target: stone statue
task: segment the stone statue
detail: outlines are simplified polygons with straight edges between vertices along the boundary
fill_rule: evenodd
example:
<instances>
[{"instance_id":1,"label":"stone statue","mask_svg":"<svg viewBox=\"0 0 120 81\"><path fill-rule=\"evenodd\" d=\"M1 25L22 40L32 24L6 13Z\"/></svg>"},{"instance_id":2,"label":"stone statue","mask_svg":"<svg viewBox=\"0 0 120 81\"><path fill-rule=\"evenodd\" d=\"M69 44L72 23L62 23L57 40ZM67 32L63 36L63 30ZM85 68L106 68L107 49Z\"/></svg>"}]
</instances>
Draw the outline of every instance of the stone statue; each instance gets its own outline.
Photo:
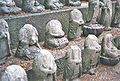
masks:
<instances>
[{"instance_id":1,"label":"stone statue","mask_svg":"<svg viewBox=\"0 0 120 81\"><path fill-rule=\"evenodd\" d=\"M38 2L36 1L38 0L22 0L22 5L24 6L22 6L24 11L29 12L36 13L37 12L41 12L45 10L45 7Z\"/></svg>"},{"instance_id":2,"label":"stone statue","mask_svg":"<svg viewBox=\"0 0 120 81\"><path fill-rule=\"evenodd\" d=\"M17 65L11 65L7 67L3 73L0 81L28 81L27 75L25 71L21 66Z\"/></svg>"},{"instance_id":3,"label":"stone statue","mask_svg":"<svg viewBox=\"0 0 120 81\"><path fill-rule=\"evenodd\" d=\"M15 3L14 0L0 0L0 13L4 13L8 14L12 13L15 14L21 12L21 8L18 8Z\"/></svg>"},{"instance_id":4,"label":"stone statue","mask_svg":"<svg viewBox=\"0 0 120 81\"><path fill-rule=\"evenodd\" d=\"M70 19L70 23L69 27L70 25L68 35L68 39L80 38L81 35L84 22L82 13L80 13L82 12L77 9L73 9L75 10L71 11L70 16L71 17Z\"/></svg>"},{"instance_id":5,"label":"stone statue","mask_svg":"<svg viewBox=\"0 0 120 81\"><path fill-rule=\"evenodd\" d=\"M36 55L34 60L33 63L32 69L35 74L35 76L39 77L38 78L38 80L37 79L33 81L57 81L55 80L55 76L57 68L54 57L53 56L50 52L44 49L41 49L38 55Z\"/></svg>"},{"instance_id":6,"label":"stone statue","mask_svg":"<svg viewBox=\"0 0 120 81\"><path fill-rule=\"evenodd\" d=\"M89 23L94 23L92 24L97 23L97 20L100 14L99 15L100 11L100 7L104 6L104 5L101 1L97 0L89 0L88 14L87 21Z\"/></svg>"},{"instance_id":7,"label":"stone statue","mask_svg":"<svg viewBox=\"0 0 120 81\"><path fill-rule=\"evenodd\" d=\"M105 30L111 30L111 26L112 16L112 1L110 0L100 0L104 3L104 7L102 7L101 11L101 15L99 20L99 24L104 25L105 26Z\"/></svg>"},{"instance_id":8,"label":"stone statue","mask_svg":"<svg viewBox=\"0 0 120 81\"><path fill-rule=\"evenodd\" d=\"M19 44L16 52L16 56L19 57L24 58L29 60L34 58L35 54L36 52L36 55L38 50L39 52L40 48L40 47L38 43L38 33L35 27L34 27L30 24L26 24L20 29L19 34Z\"/></svg>"},{"instance_id":9,"label":"stone statue","mask_svg":"<svg viewBox=\"0 0 120 81\"><path fill-rule=\"evenodd\" d=\"M63 8L64 5L58 0L45 0L44 3L46 9L56 10L59 9Z\"/></svg>"},{"instance_id":10,"label":"stone statue","mask_svg":"<svg viewBox=\"0 0 120 81\"><path fill-rule=\"evenodd\" d=\"M69 6L80 6L81 4L80 0L65 0L65 4Z\"/></svg>"},{"instance_id":11,"label":"stone statue","mask_svg":"<svg viewBox=\"0 0 120 81\"><path fill-rule=\"evenodd\" d=\"M82 62L81 49L76 45L72 46L71 45L67 52L65 58L65 63L63 77L63 81L72 81L72 79L78 78L81 74L82 76Z\"/></svg>"},{"instance_id":12,"label":"stone statue","mask_svg":"<svg viewBox=\"0 0 120 81\"><path fill-rule=\"evenodd\" d=\"M117 27L120 27L120 0L116 0L115 9L114 22L115 25L116 23Z\"/></svg>"},{"instance_id":13,"label":"stone statue","mask_svg":"<svg viewBox=\"0 0 120 81\"><path fill-rule=\"evenodd\" d=\"M83 57L82 61L83 59L83 72L89 72L93 74L96 72L94 72L97 65L99 61L99 57L101 52L101 47L98 42L98 39L95 35L89 34L87 38L85 39L84 48L84 53L82 57Z\"/></svg>"},{"instance_id":14,"label":"stone statue","mask_svg":"<svg viewBox=\"0 0 120 81\"><path fill-rule=\"evenodd\" d=\"M6 56L9 56L11 52L10 47L10 37L9 30L7 29L9 29L8 25L6 21L2 19L0 19L0 64L4 63L6 58L8 57Z\"/></svg>"},{"instance_id":15,"label":"stone statue","mask_svg":"<svg viewBox=\"0 0 120 81\"><path fill-rule=\"evenodd\" d=\"M68 43L69 42L67 38L66 39L65 34L63 30L62 29L62 24L57 20L52 20L48 22L46 26L45 39L45 44L44 42L45 47L50 48L61 48L65 47Z\"/></svg>"}]
</instances>

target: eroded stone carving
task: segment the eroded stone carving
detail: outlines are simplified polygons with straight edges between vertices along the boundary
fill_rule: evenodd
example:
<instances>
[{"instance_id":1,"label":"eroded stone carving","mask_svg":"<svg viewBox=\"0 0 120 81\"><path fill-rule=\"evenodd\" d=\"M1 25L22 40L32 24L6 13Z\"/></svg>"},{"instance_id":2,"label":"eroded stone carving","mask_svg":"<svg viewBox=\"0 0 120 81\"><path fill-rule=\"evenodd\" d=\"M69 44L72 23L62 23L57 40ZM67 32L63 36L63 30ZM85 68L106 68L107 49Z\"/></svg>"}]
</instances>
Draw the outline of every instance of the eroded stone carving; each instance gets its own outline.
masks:
<instances>
[{"instance_id":1,"label":"eroded stone carving","mask_svg":"<svg viewBox=\"0 0 120 81\"><path fill-rule=\"evenodd\" d=\"M66 5L73 6L80 6L81 4L80 0L65 0Z\"/></svg>"},{"instance_id":2,"label":"eroded stone carving","mask_svg":"<svg viewBox=\"0 0 120 81\"><path fill-rule=\"evenodd\" d=\"M38 33L35 27L34 27L30 24L26 24L20 29L19 34L19 44L16 52L16 56L27 59L33 59L35 55L36 54L38 53L36 52L40 50L40 47L38 43Z\"/></svg>"},{"instance_id":3,"label":"eroded stone carving","mask_svg":"<svg viewBox=\"0 0 120 81\"><path fill-rule=\"evenodd\" d=\"M84 48L83 60L82 58L83 62L83 72L88 72L89 70L91 74L91 70L93 75L94 74L93 70L96 70L93 68L96 68L98 61L99 63L99 58L101 51L101 47L98 42L98 39L95 35L89 34L85 41Z\"/></svg>"},{"instance_id":4,"label":"eroded stone carving","mask_svg":"<svg viewBox=\"0 0 120 81\"><path fill-rule=\"evenodd\" d=\"M37 78L40 80L34 80L37 81L55 81L55 76L57 68L54 57L52 55L50 52L44 49L40 50L40 51L38 55L37 54L33 62L33 64L32 68L36 76L40 78Z\"/></svg>"},{"instance_id":5,"label":"eroded stone carving","mask_svg":"<svg viewBox=\"0 0 120 81\"><path fill-rule=\"evenodd\" d=\"M70 23L69 27L70 25L68 35L68 39L80 38L81 34L82 34L82 30L84 22L82 13L80 13L82 12L77 9L72 10L74 11L71 11L70 17L71 16Z\"/></svg>"},{"instance_id":6,"label":"eroded stone carving","mask_svg":"<svg viewBox=\"0 0 120 81\"><path fill-rule=\"evenodd\" d=\"M36 12L41 12L45 10L45 7L42 5L36 0L22 0L22 6L24 11L29 12L35 13Z\"/></svg>"},{"instance_id":7,"label":"eroded stone carving","mask_svg":"<svg viewBox=\"0 0 120 81\"><path fill-rule=\"evenodd\" d=\"M76 45L72 46L71 45L67 52L65 58L64 72L63 75L63 81L70 81L75 78L80 76L82 73L82 62L81 49Z\"/></svg>"},{"instance_id":8,"label":"eroded stone carving","mask_svg":"<svg viewBox=\"0 0 120 81\"><path fill-rule=\"evenodd\" d=\"M26 72L25 71L21 66L17 65L12 65L8 66L2 75L1 80L0 81L28 81Z\"/></svg>"},{"instance_id":9,"label":"eroded stone carving","mask_svg":"<svg viewBox=\"0 0 120 81\"><path fill-rule=\"evenodd\" d=\"M10 38L9 29L8 25L6 21L2 19L0 19L0 64L5 62L5 60L7 57L8 56L9 56L11 52L10 47Z\"/></svg>"},{"instance_id":10,"label":"eroded stone carving","mask_svg":"<svg viewBox=\"0 0 120 81\"><path fill-rule=\"evenodd\" d=\"M67 38L66 39L65 34L63 30L62 29L62 24L57 20L52 20L48 22L46 26L45 40L45 44L44 42L45 47L50 48L61 48L65 47L68 43L69 42Z\"/></svg>"},{"instance_id":11,"label":"eroded stone carving","mask_svg":"<svg viewBox=\"0 0 120 81\"><path fill-rule=\"evenodd\" d=\"M56 10L59 9L63 8L63 4L58 0L45 0L44 3L46 9Z\"/></svg>"},{"instance_id":12,"label":"eroded stone carving","mask_svg":"<svg viewBox=\"0 0 120 81\"><path fill-rule=\"evenodd\" d=\"M21 8L17 7L14 1L15 0L0 0L0 13L8 13L6 14L10 13L14 13L15 14L20 12L21 10Z\"/></svg>"}]
</instances>

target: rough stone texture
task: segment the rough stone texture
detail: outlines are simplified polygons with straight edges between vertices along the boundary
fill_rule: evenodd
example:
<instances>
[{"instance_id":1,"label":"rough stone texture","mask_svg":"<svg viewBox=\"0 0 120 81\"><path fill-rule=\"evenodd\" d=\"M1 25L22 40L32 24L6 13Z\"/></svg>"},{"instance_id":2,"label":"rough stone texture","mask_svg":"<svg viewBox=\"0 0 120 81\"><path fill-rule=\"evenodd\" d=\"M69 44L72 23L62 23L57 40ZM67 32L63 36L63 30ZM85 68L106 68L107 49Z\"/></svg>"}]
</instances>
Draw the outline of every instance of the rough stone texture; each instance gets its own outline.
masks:
<instances>
[{"instance_id":1,"label":"rough stone texture","mask_svg":"<svg viewBox=\"0 0 120 81\"><path fill-rule=\"evenodd\" d=\"M39 1L33 0L22 0L22 5L23 11L28 12L32 12L33 13L37 12L41 12L45 10L45 7L38 2Z\"/></svg>"},{"instance_id":2,"label":"rough stone texture","mask_svg":"<svg viewBox=\"0 0 120 81\"><path fill-rule=\"evenodd\" d=\"M15 13L13 14L18 13L21 11L21 8L18 8L15 3L14 0L1 0L0 3L0 13L5 13L9 14L10 13Z\"/></svg>"},{"instance_id":3,"label":"rough stone texture","mask_svg":"<svg viewBox=\"0 0 120 81\"><path fill-rule=\"evenodd\" d=\"M112 41L115 46L116 47L118 47L116 48L120 50L120 36L116 36L118 37L115 37Z\"/></svg>"},{"instance_id":4,"label":"rough stone texture","mask_svg":"<svg viewBox=\"0 0 120 81\"><path fill-rule=\"evenodd\" d=\"M34 80L37 81L55 81L55 75L57 68L54 57L52 55L50 52L44 49L41 49L38 55L36 55L35 60L34 58L32 69L36 76L39 77L38 80Z\"/></svg>"},{"instance_id":5,"label":"rough stone texture","mask_svg":"<svg viewBox=\"0 0 120 81\"><path fill-rule=\"evenodd\" d=\"M17 65L11 65L7 67L4 73L3 73L0 81L28 81L26 72L25 71L21 66Z\"/></svg>"},{"instance_id":6,"label":"rough stone texture","mask_svg":"<svg viewBox=\"0 0 120 81\"><path fill-rule=\"evenodd\" d=\"M65 0L65 5L72 6L80 6L81 4L80 0Z\"/></svg>"},{"instance_id":7,"label":"rough stone texture","mask_svg":"<svg viewBox=\"0 0 120 81\"><path fill-rule=\"evenodd\" d=\"M58 0L45 0L44 3L45 8L48 9L55 10L63 8L64 5Z\"/></svg>"},{"instance_id":8,"label":"rough stone texture","mask_svg":"<svg viewBox=\"0 0 120 81\"><path fill-rule=\"evenodd\" d=\"M34 56L37 52L38 50L39 52L38 39L38 33L35 27L34 27L30 24L26 24L20 29L19 34L19 44L16 52L16 56L23 58L32 59L34 58Z\"/></svg>"},{"instance_id":9,"label":"rough stone texture","mask_svg":"<svg viewBox=\"0 0 120 81\"><path fill-rule=\"evenodd\" d=\"M45 47L50 48L62 48L66 46L67 45L69 41L68 40L65 36L65 34L63 30L62 29L62 24L57 20L52 20L48 22L46 26L45 40L45 45L44 43Z\"/></svg>"},{"instance_id":10,"label":"rough stone texture","mask_svg":"<svg viewBox=\"0 0 120 81\"><path fill-rule=\"evenodd\" d=\"M82 12L77 9L73 9L75 10L71 11L70 16L70 22L68 34L68 39L80 38L81 34L82 34L82 30L84 22L82 13L80 13Z\"/></svg>"},{"instance_id":11,"label":"rough stone texture","mask_svg":"<svg viewBox=\"0 0 120 81\"><path fill-rule=\"evenodd\" d=\"M66 51L66 56L64 57L65 59L64 71L63 76L63 81L67 81L68 79L68 81L76 78L77 77L78 78L82 73L82 60L81 49L76 45L72 46L69 47L67 53Z\"/></svg>"},{"instance_id":12,"label":"rough stone texture","mask_svg":"<svg viewBox=\"0 0 120 81\"><path fill-rule=\"evenodd\" d=\"M87 35L89 36L85 39L84 50L82 58L84 59L82 59L83 61L82 65L83 63L83 72L88 72L90 69L95 68L96 68L96 67L99 62L99 58L101 51L101 47L98 42L98 38L94 35L90 34L91 35Z\"/></svg>"},{"instance_id":13,"label":"rough stone texture","mask_svg":"<svg viewBox=\"0 0 120 81\"><path fill-rule=\"evenodd\" d=\"M2 19L0 19L0 64L4 63L6 58L10 55L11 51L10 46L10 38L9 29L8 25L6 21Z\"/></svg>"}]
</instances>

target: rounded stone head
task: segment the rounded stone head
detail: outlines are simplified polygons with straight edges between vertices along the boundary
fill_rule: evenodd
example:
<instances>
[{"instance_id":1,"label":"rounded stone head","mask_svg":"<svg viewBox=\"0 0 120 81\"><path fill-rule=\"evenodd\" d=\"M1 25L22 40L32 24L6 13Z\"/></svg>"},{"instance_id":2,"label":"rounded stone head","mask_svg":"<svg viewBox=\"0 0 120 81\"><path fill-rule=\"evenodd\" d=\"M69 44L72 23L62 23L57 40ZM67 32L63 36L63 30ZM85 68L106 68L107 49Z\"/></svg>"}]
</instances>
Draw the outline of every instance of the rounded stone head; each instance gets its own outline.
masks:
<instances>
[{"instance_id":1,"label":"rounded stone head","mask_svg":"<svg viewBox=\"0 0 120 81\"><path fill-rule=\"evenodd\" d=\"M63 37L65 34L63 30L62 29L62 24L57 20L52 20L48 22L46 26L46 32L50 34L51 36L58 37Z\"/></svg>"},{"instance_id":2,"label":"rounded stone head","mask_svg":"<svg viewBox=\"0 0 120 81\"><path fill-rule=\"evenodd\" d=\"M33 45L37 43L38 43L38 33L35 27L30 24L26 24L20 29L19 34L19 41L24 44Z\"/></svg>"}]
</instances>

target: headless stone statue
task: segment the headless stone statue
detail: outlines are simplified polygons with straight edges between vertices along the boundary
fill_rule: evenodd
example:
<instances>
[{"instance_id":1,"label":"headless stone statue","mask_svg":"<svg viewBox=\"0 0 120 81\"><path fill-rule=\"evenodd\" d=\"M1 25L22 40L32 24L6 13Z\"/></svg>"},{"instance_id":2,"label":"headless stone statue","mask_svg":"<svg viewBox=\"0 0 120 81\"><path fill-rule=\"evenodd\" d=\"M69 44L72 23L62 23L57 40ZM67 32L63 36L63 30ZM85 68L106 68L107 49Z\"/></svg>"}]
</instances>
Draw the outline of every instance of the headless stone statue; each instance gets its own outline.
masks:
<instances>
[{"instance_id":1,"label":"headless stone statue","mask_svg":"<svg viewBox=\"0 0 120 81\"><path fill-rule=\"evenodd\" d=\"M99 22L100 24L105 26L105 30L111 30L111 26L112 16L112 1L110 0L100 0L104 3L104 7L102 7L101 14Z\"/></svg>"},{"instance_id":2,"label":"headless stone statue","mask_svg":"<svg viewBox=\"0 0 120 81\"><path fill-rule=\"evenodd\" d=\"M0 20L0 64L4 63L6 58L8 57L6 56L9 56L11 52L10 47L10 36L9 32L8 28L9 30L7 22L5 20L1 19Z\"/></svg>"},{"instance_id":3,"label":"headless stone statue","mask_svg":"<svg viewBox=\"0 0 120 81\"><path fill-rule=\"evenodd\" d=\"M58 0L45 0L44 3L46 9L56 10L59 9L63 8L63 4Z\"/></svg>"},{"instance_id":4,"label":"headless stone statue","mask_svg":"<svg viewBox=\"0 0 120 81\"><path fill-rule=\"evenodd\" d=\"M35 60L34 58L32 69L35 74L34 76L35 76L39 77L35 80L33 81L56 81L55 78L55 76L57 68L54 57L52 55L50 52L44 49L41 49L38 55L36 55Z\"/></svg>"},{"instance_id":5,"label":"headless stone statue","mask_svg":"<svg viewBox=\"0 0 120 81\"><path fill-rule=\"evenodd\" d=\"M35 13L36 12L41 12L45 10L45 7L38 2L36 1L38 0L22 0L22 5L24 6L22 6L24 11L29 12Z\"/></svg>"},{"instance_id":6,"label":"headless stone statue","mask_svg":"<svg viewBox=\"0 0 120 81\"><path fill-rule=\"evenodd\" d=\"M69 27L70 25L68 35L68 39L80 38L81 34L82 34L82 30L84 22L82 13L80 13L82 12L77 9L72 10L74 11L71 11L70 17L71 16L70 23Z\"/></svg>"},{"instance_id":7,"label":"headless stone statue","mask_svg":"<svg viewBox=\"0 0 120 81\"><path fill-rule=\"evenodd\" d=\"M0 81L28 81L26 72L25 71L21 66L17 65L10 65L10 67L9 65L3 73Z\"/></svg>"},{"instance_id":8,"label":"headless stone statue","mask_svg":"<svg viewBox=\"0 0 120 81\"><path fill-rule=\"evenodd\" d=\"M37 51L41 50L40 49L40 47L38 43L38 33L35 27L34 27L30 24L26 24L20 29L19 34L19 44L16 52L16 56L19 57L24 58L30 60L30 59L34 59L35 54L39 53Z\"/></svg>"},{"instance_id":9,"label":"headless stone statue","mask_svg":"<svg viewBox=\"0 0 120 81\"><path fill-rule=\"evenodd\" d=\"M50 20L46 26L45 40L45 44L44 42L45 47L50 48L62 48L66 46L67 45L69 41L68 40L65 36L65 34L63 30L62 29L62 24L57 20L51 20L51 22Z\"/></svg>"},{"instance_id":10,"label":"headless stone statue","mask_svg":"<svg viewBox=\"0 0 120 81\"><path fill-rule=\"evenodd\" d=\"M90 73L94 74L95 72L94 71L99 61L99 57L101 52L101 47L98 42L98 39L95 35L89 34L87 38L85 40L84 48L83 61L83 72L89 72L90 70Z\"/></svg>"},{"instance_id":11,"label":"headless stone statue","mask_svg":"<svg viewBox=\"0 0 120 81\"><path fill-rule=\"evenodd\" d=\"M81 4L80 0L65 0L65 4L69 6L80 6Z\"/></svg>"},{"instance_id":12,"label":"headless stone statue","mask_svg":"<svg viewBox=\"0 0 120 81\"><path fill-rule=\"evenodd\" d=\"M21 8L18 8L15 3L14 0L0 0L0 13L7 13L5 14L14 13L15 14L20 12L21 10Z\"/></svg>"},{"instance_id":13,"label":"headless stone statue","mask_svg":"<svg viewBox=\"0 0 120 81\"><path fill-rule=\"evenodd\" d=\"M118 28L119 26L120 28L120 0L116 0L115 11L114 20L114 24L116 24Z\"/></svg>"},{"instance_id":14,"label":"headless stone statue","mask_svg":"<svg viewBox=\"0 0 120 81\"><path fill-rule=\"evenodd\" d=\"M65 58L65 63L63 77L63 81L71 81L71 80L79 77L82 73L82 63L81 50L77 45L73 46L70 46L70 47L67 52Z\"/></svg>"}]
</instances>

